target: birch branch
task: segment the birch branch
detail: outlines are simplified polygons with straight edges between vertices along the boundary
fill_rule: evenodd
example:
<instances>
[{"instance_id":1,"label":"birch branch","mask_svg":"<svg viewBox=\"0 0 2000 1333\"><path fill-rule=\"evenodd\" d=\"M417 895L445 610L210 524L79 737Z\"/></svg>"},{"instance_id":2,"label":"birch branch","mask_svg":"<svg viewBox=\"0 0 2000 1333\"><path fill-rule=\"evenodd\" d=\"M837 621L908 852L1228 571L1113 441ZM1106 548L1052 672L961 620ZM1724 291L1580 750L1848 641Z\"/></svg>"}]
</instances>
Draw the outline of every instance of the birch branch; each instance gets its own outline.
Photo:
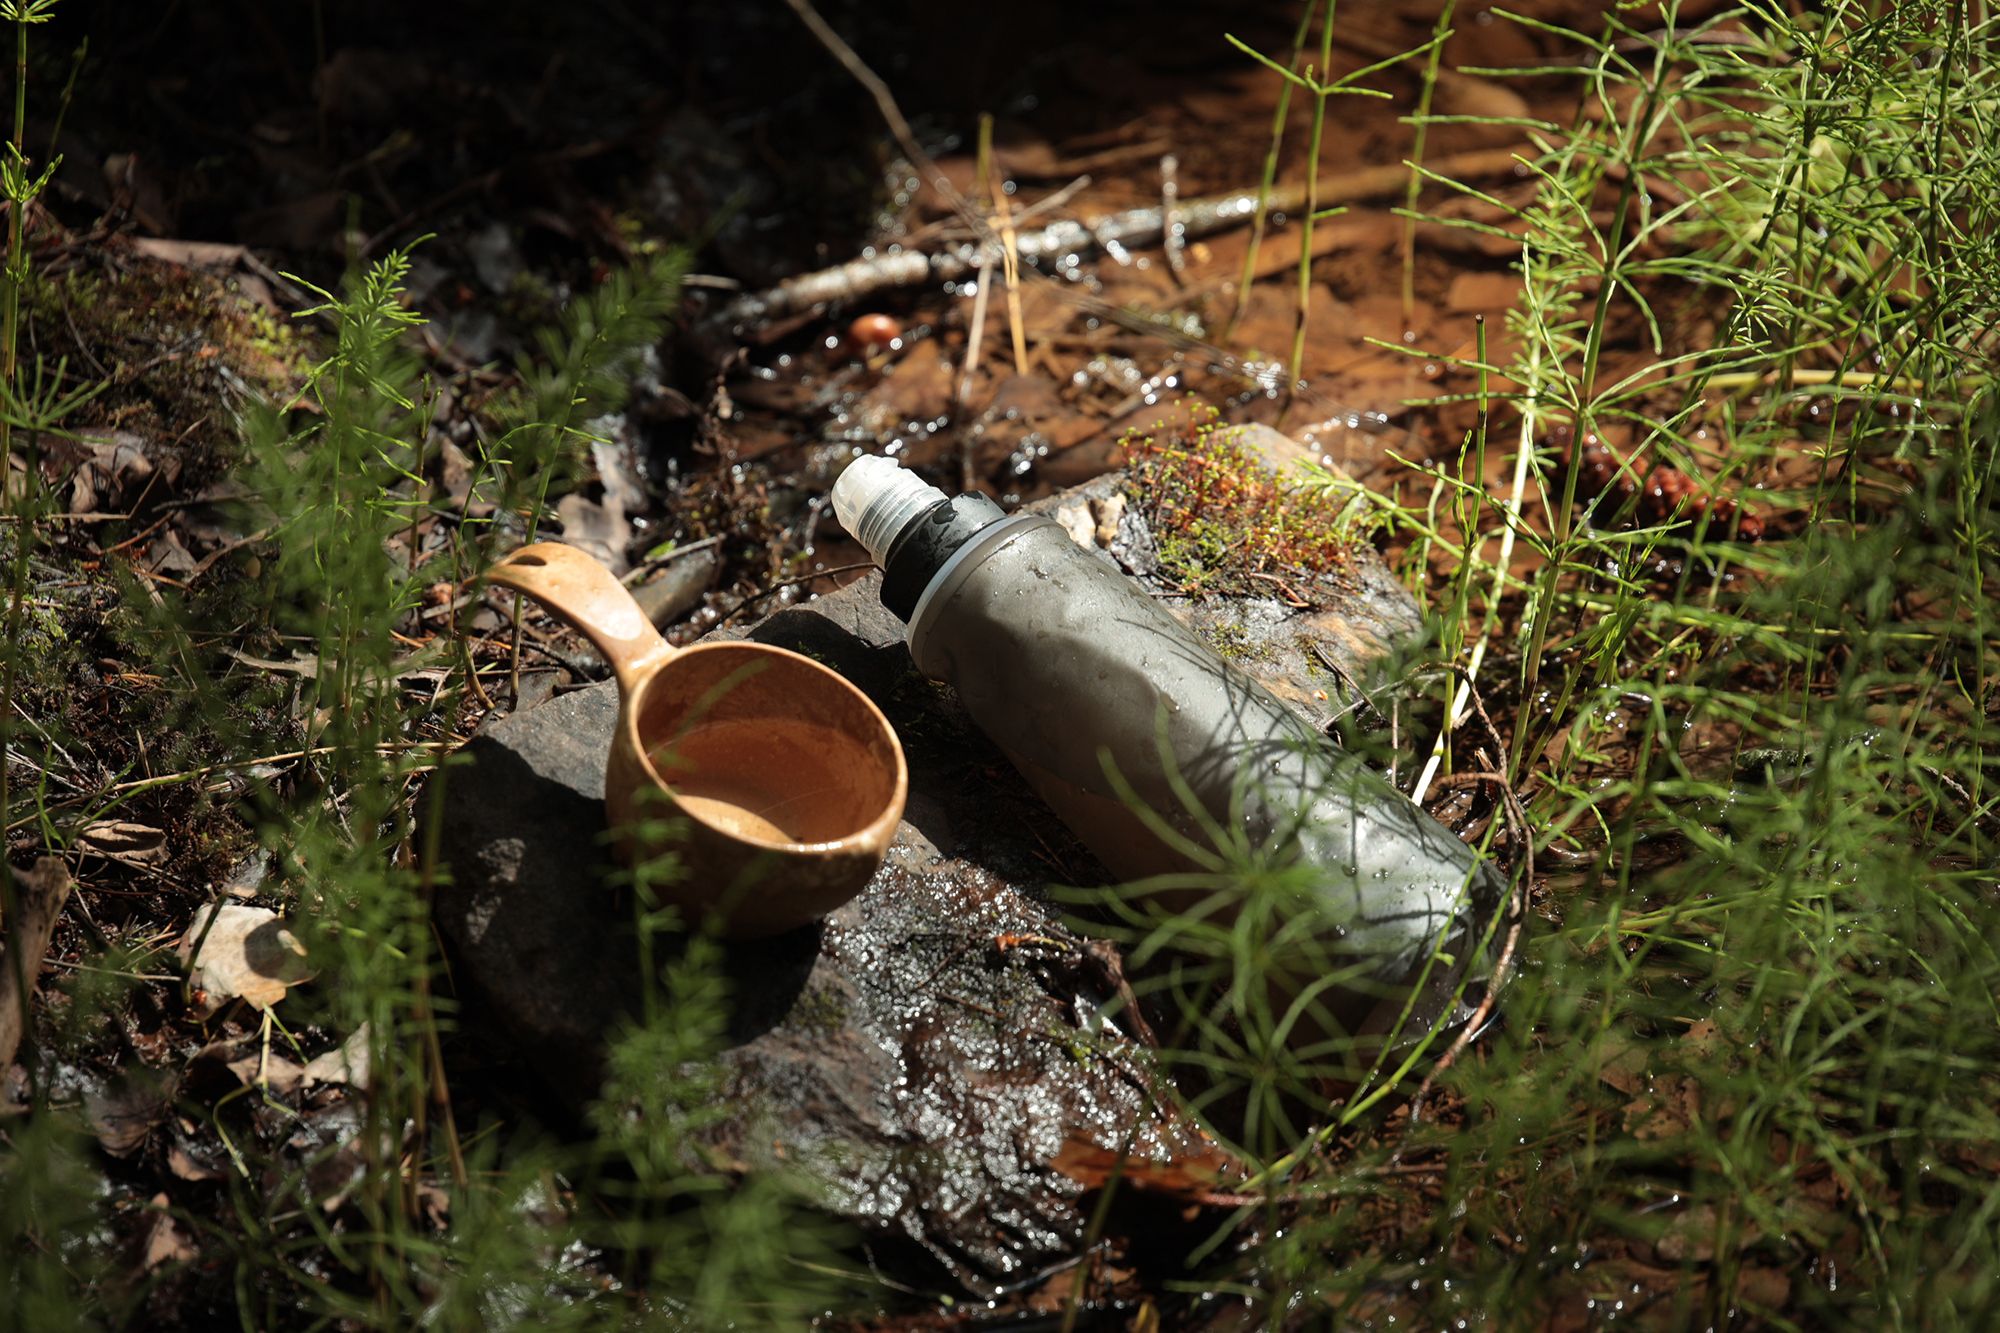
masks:
<instances>
[{"instance_id":1,"label":"birch branch","mask_svg":"<svg viewBox=\"0 0 2000 1333\"><path fill-rule=\"evenodd\" d=\"M999 242L971 240L928 251L906 250L874 255L795 277L764 291L741 296L717 313L716 321L738 333L828 304L861 300L883 291L956 280L1004 262ZM1092 222L1066 219L1015 237L1018 259L1041 268L1058 267L1100 254L1161 245L1166 234L1166 208L1156 206L1114 213ZM1179 203L1173 210L1186 240L1216 234L1249 222L1257 211L1257 192L1241 191ZM1321 203L1356 203L1398 196L1406 186L1410 166L1396 163L1359 169L1320 181ZM1426 165L1429 171L1458 180L1489 177L1516 169L1519 149L1478 150L1446 157ZM1295 211L1304 204L1304 189L1294 186L1271 193L1268 211Z\"/></svg>"}]
</instances>

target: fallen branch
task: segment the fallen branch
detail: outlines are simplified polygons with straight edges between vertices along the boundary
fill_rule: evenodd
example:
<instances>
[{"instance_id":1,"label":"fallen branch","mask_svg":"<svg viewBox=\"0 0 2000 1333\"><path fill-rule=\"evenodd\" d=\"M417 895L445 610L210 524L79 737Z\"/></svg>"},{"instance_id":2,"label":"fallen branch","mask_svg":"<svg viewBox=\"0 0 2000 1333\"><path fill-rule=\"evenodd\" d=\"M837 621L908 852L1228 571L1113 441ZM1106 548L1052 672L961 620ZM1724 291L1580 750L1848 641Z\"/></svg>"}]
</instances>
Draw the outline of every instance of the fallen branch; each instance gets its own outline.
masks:
<instances>
[{"instance_id":1,"label":"fallen branch","mask_svg":"<svg viewBox=\"0 0 2000 1333\"><path fill-rule=\"evenodd\" d=\"M4 943L0 943L0 1072L11 1066L24 1033L29 998L73 882L61 860L45 856L26 872L0 871L11 878L14 891L9 897Z\"/></svg>"},{"instance_id":2,"label":"fallen branch","mask_svg":"<svg viewBox=\"0 0 2000 1333\"><path fill-rule=\"evenodd\" d=\"M716 320L737 333L826 304L860 300L882 291L956 280L1004 260L998 242L970 240L936 251L903 250L850 261L790 279L767 290L738 297L719 313ZM1046 268L1100 253L1162 244L1166 234L1166 208L1151 207L1118 212L1093 222L1066 220L1015 237L1015 252L1023 262ZM1242 191L1180 203L1174 210L1184 240L1215 234L1249 222L1257 212L1257 192ZM1396 163L1358 169L1320 182L1320 204L1361 202L1399 195L1408 180L1409 166ZM1516 168L1519 150L1509 148L1472 151L1440 159L1426 168L1435 174L1456 179L1487 177ZM1267 203L1268 212L1296 211L1304 202L1303 188L1274 191Z\"/></svg>"}]
</instances>

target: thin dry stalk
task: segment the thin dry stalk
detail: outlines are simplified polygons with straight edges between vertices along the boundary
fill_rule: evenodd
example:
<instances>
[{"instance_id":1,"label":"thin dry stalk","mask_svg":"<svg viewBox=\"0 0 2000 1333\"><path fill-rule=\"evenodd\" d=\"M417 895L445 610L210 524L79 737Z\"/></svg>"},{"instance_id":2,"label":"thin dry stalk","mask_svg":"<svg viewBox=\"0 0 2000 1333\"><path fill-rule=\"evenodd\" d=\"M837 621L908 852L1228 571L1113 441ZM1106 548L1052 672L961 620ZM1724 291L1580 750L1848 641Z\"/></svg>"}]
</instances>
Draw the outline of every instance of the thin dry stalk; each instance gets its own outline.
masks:
<instances>
[{"instance_id":1,"label":"thin dry stalk","mask_svg":"<svg viewBox=\"0 0 2000 1333\"><path fill-rule=\"evenodd\" d=\"M990 195L995 212L1001 244L1001 258L1012 347L1016 374L1025 376L1029 370L1019 285L1019 258L1016 234L1010 204L1005 186L996 170L989 180ZM985 119L982 133L990 141L990 117ZM982 281L981 296L985 292Z\"/></svg>"}]
</instances>

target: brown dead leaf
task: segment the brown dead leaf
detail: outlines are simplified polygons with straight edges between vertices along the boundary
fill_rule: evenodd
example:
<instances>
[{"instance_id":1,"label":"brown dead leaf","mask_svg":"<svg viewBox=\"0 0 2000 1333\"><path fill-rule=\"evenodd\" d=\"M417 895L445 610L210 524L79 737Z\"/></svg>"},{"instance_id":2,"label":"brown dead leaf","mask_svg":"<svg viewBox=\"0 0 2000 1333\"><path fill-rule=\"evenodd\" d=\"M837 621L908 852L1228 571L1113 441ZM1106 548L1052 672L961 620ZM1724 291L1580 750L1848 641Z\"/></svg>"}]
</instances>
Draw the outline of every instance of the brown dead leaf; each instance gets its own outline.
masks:
<instances>
[{"instance_id":1,"label":"brown dead leaf","mask_svg":"<svg viewBox=\"0 0 2000 1333\"><path fill-rule=\"evenodd\" d=\"M305 1067L281 1055L257 1050L229 1062L227 1066L246 1086L262 1086L280 1095L286 1095L296 1090L305 1079Z\"/></svg>"},{"instance_id":2,"label":"brown dead leaf","mask_svg":"<svg viewBox=\"0 0 2000 1333\"><path fill-rule=\"evenodd\" d=\"M177 1081L140 1068L102 1089L86 1093L84 1101L85 1114L94 1134L106 1152L117 1157L129 1156L145 1142L153 1128L165 1120L171 1109Z\"/></svg>"},{"instance_id":3,"label":"brown dead leaf","mask_svg":"<svg viewBox=\"0 0 2000 1333\"><path fill-rule=\"evenodd\" d=\"M443 1231L448 1226L450 1214L450 1196L443 1188L430 1181L418 1181L415 1188L416 1203L433 1229Z\"/></svg>"},{"instance_id":4,"label":"brown dead leaf","mask_svg":"<svg viewBox=\"0 0 2000 1333\"><path fill-rule=\"evenodd\" d=\"M182 267L211 269L222 272L233 270L249 256L244 246L226 243L146 237L132 237L128 243L133 251L144 256Z\"/></svg>"},{"instance_id":5,"label":"brown dead leaf","mask_svg":"<svg viewBox=\"0 0 2000 1333\"><path fill-rule=\"evenodd\" d=\"M1716 1055L1721 1047L1721 1036L1719 1026L1711 1019L1701 1019L1692 1023L1679 1039L1679 1043L1687 1055L1694 1059L1704 1059Z\"/></svg>"},{"instance_id":6,"label":"brown dead leaf","mask_svg":"<svg viewBox=\"0 0 2000 1333\"><path fill-rule=\"evenodd\" d=\"M1316 225L1313 232L1311 255L1316 260L1337 254L1356 252L1370 253L1387 249L1397 241L1399 222L1383 213L1369 211L1342 215ZM1296 271L1304 242L1303 231L1284 231L1268 238L1260 249L1252 275L1259 280Z\"/></svg>"},{"instance_id":7,"label":"brown dead leaf","mask_svg":"<svg viewBox=\"0 0 2000 1333\"><path fill-rule=\"evenodd\" d=\"M1093 534L1098 547L1109 548L1116 539L1127 508L1127 501L1124 493L1120 492L1103 499L1091 501L1090 508L1096 522Z\"/></svg>"},{"instance_id":8,"label":"brown dead leaf","mask_svg":"<svg viewBox=\"0 0 2000 1333\"><path fill-rule=\"evenodd\" d=\"M1235 1205L1243 1198L1227 1188L1241 1180L1241 1166L1218 1148L1157 1162L1124 1154L1077 1138L1066 1139L1050 1167L1088 1189L1101 1189L1117 1178L1122 1187L1148 1193L1163 1194L1198 1204Z\"/></svg>"},{"instance_id":9,"label":"brown dead leaf","mask_svg":"<svg viewBox=\"0 0 2000 1333\"><path fill-rule=\"evenodd\" d=\"M53 857L42 857L27 871L10 871L0 866L0 874L12 874L15 892L10 903L11 917L0 925L6 933L0 940L0 961L13 984L0 985L0 1072L10 1069L25 1029L25 1001L29 998L62 911L71 892L72 880L62 861Z\"/></svg>"},{"instance_id":10,"label":"brown dead leaf","mask_svg":"<svg viewBox=\"0 0 2000 1333\"><path fill-rule=\"evenodd\" d=\"M301 656L286 660L260 658L242 652L232 647L224 647L223 652L236 661L258 669L275 673L295 675L305 679L316 679L318 674L319 664L318 658Z\"/></svg>"},{"instance_id":11,"label":"brown dead leaf","mask_svg":"<svg viewBox=\"0 0 2000 1333\"><path fill-rule=\"evenodd\" d=\"M1436 84L1436 109L1443 114L1483 119L1524 118L1530 115L1530 106L1514 89L1492 80L1440 69ZM1514 128L1492 127L1496 133L1503 135L1518 133Z\"/></svg>"},{"instance_id":12,"label":"brown dead leaf","mask_svg":"<svg viewBox=\"0 0 2000 1333\"><path fill-rule=\"evenodd\" d=\"M625 554L631 547L633 532L624 504L614 496L608 495L602 504L574 492L558 500L557 511L563 525L562 540L589 553L622 577L629 567Z\"/></svg>"},{"instance_id":13,"label":"brown dead leaf","mask_svg":"<svg viewBox=\"0 0 2000 1333\"><path fill-rule=\"evenodd\" d=\"M316 1057L305 1065L302 1072L305 1086L310 1087L316 1083L333 1083L364 1087L369 1083L369 1027L364 1023L339 1046Z\"/></svg>"},{"instance_id":14,"label":"brown dead leaf","mask_svg":"<svg viewBox=\"0 0 2000 1333\"><path fill-rule=\"evenodd\" d=\"M1648 1141L1675 1137L1687 1132L1700 1118L1702 1109L1701 1087L1696 1078L1681 1074L1670 1074L1652 1078L1647 1092L1628 1103L1624 1111L1624 1126L1637 1140Z\"/></svg>"},{"instance_id":15,"label":"brown dead leaf","mask_svg":"<svg viewBox=\"0 0 2000 1333\"><path fill-rule=\"evenodd\" d=\"M1601 1081L1616 1091L1629 1097L1639 1094L1646 1086L1647 1051L1618 1032L1610 1032L1597 1045L1599 1061L1597 1075Z\"/></svg>"},{"instance_id":16,"label":"brown dead leaf","mask_svg":"<svg viewBox=\"0 0 2000 1333\"><path fill-rule=\"evenodd\" d=\"M193 984L201 993L201 1016L206 1017L239 996L254 1007L267 1010L282 999L288 988L310 978L304 947L273 911L238 903L222 903L198 913L179 949L180 957L190 965Z\"/></svg>"},{"instance_id":17,"label":"brown dead leaf","mask_svg":"<svg viewBox=\"0 0 2000 1333\"><path fill-rule=\"evenodd\" d=\"M1085 501L1078 499L1070 499L1057 508L1054 516L1071 540L1080 546L1089 547L1094 543L1095 523Z\"/></svg>"},{"instance_id":18,"label":"brown dead leaf","mask_svg":"<svg viewBox=\"0 0 2000 1333\"><path fill-rule=\"evenodd\" d=\"M149 452L148 440L130 432L120 430L84 434L58 443L53 453L58 466L72 467L69 502L72 512L85 514L117 509L138 498L157 471Z\"/></svg>"},{"instance_id":19,"label":"brown dead leaf","mask_svg":"<svg viewBox=\"0 0 2000 1333\"><path fill-rule=\"evenodd\" d=\"M0 1069L0 1117L15 1115L25 1111L29 1093L29 1082L26 1069L17 1062Z\"/></svg>"},{"instance_id":20,"label":"brown dead leaf","mask_svg":"<svg viewBox=\"0 0 2000 1333\"><path fill-rule=\"evenodd\" d=\"M77 836L81 850L109 859L134 864L153 863L167 859L166 836L162 830L137 822L121 820L99 820L83 828Z\"/></svg>"},{"instance_id":21,"label":"brown dead leaf","mask_svg":"<svg viewBox=\"0 0 2000 1333\"><path fill-rule=\"evenodd\" d=\"M181 1147L176 1145L169 1148L167 1160L170 1172L177 1178L186 1181L195 1182L222 1179L224 1174L200 1163Z\"/></svg>"},{"instance_id":22,"label":"brown dead leaf","mask_svg":"<svg viewBox=\"0 0 2000 1333\"><path fill-rule=\"evenodd\" d=\"M1716 1208L1706 1204L1697 1204L1688 1207L1672 1216L1653 1246L1655 1254L1663 1261L1676 1264L1692 1261L1706 1263L1714 1258L1717 1220Z\"/></svg>"},{"instance_id":23,"label":"brown dead leaf","mask_svg":"<svg viewBox=\"0 0 2000 1333\"><path fill-rule=\"evenodd\" d=\"M147 1205L139 1239L142 1269L149 1272L167 1263L185 1263L197 1258L199 1253L188 1234L169 1211L170 1201L168 1195L163 1192L154 1196Z\"/></svg>"}]
</instances>

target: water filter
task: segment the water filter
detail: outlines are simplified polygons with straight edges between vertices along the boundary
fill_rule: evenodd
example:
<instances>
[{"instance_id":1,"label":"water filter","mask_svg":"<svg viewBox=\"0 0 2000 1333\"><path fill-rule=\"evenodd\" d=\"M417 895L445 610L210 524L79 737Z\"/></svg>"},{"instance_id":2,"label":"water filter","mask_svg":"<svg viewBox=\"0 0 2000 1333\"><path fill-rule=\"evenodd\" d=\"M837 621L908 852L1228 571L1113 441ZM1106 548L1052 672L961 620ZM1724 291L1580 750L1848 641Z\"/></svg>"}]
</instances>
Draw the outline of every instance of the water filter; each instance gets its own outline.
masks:
<instances>
[{"instance_id":1,"label":"water filter","mask_svg":"<svg viewBox=\"0 0 2000 1333\"><path fill-rule=\"evenodd\" d=\"M887 458L864 455L845 468L832 490L836 517L883 569L882 602L907 624L908 647L919 671L954 688L969 715L1109 871L1141 886L1150 879L1193 902L1206 848L1231 843L1310 870L1313 918L1324 924L1342 975L1323 1002L1349 1034L1404 1032L1467 1007L1465 984L1506 892L1499 875L1466 845L1354 755L1319 733L1245 672L1228 662L1104 556L1080 546L1049 517L1007 514L980 494L948 496Z\"/></svg>"}]
</instances>

